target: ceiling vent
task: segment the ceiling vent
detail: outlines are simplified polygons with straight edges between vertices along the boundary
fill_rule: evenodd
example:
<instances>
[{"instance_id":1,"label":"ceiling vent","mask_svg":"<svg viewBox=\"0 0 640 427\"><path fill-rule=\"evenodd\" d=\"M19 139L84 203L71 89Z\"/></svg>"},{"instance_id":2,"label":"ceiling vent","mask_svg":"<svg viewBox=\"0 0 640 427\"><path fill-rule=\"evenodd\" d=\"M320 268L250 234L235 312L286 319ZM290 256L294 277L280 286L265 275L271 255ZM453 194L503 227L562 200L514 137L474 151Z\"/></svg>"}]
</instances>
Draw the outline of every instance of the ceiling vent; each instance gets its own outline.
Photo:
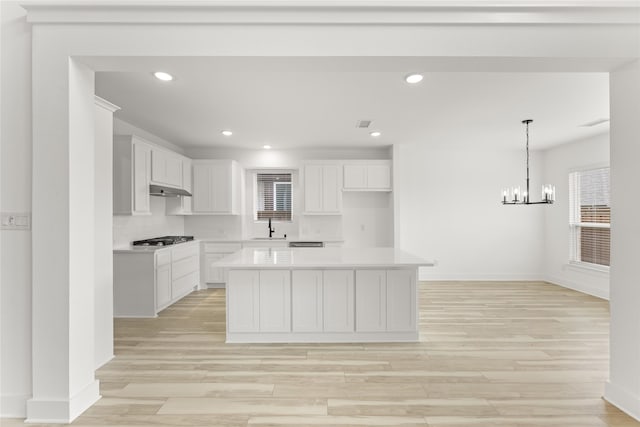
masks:
<instances>
[{"instance_id":1,"label":"ceiling vent","mask_svg":"<svg viewBox=\"0 0 640 427\"><path fill-rule=\"evenodd\" d=\"M371 122L371 120L359 120L358 122L357 120L356 127L359 128L367 128L370 126Z\"/></svg>"},{"instance_id":2,"label":"ceiling vent","mask_svg":"<svg viewBox=\"0 0 640 427\"><path fill-rule=\"evenodd\" d=\"M591 127L604 123L608 122L610 120L607 118L600 118L589 122L585 123L579 126L580 127Z\"/></svg>"}]
</instances>

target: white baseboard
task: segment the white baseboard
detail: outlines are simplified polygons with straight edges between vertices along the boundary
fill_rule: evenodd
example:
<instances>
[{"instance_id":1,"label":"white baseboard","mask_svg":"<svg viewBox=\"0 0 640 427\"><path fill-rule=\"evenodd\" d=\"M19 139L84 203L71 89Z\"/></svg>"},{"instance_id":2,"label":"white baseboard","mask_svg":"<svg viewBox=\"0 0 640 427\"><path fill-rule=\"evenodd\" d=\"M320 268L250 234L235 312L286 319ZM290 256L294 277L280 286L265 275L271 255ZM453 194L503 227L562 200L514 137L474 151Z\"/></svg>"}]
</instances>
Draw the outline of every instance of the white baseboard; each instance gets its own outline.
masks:
<instances>
[{"instance_id":1,"label":"white baseboard","mask_svg":"<svg viewBox=\"0 0 640 427\"><path fill-rule=\"evenodd\" d=\"M45 400L31 399L27 401L27 418L24 423L48 423L69 424L97 401L101 398L99 391L99 381L95 380L74 396L67 400Z\"/></svg>"},{"instance_id":2,"label":"white baseboard","mask_svg":"<svg viewBox=\"0 0 640 427\"><path fill-rule=\"evenodd\" d=\"M604 399L640 422L640 397L633 394L628 391L617 386L608 381L605 384Z\"/></svg>"},{"instance_id":3,"label":"white baseboard","mask_svg":"<svg viewBox=\"0 0 640 427\"><path fill-rule=\"evenodd\" d=\"M585 285L582 283L575 282L554 276L546 276L543 280L553 284L574 290L580 292L594 296L602 299L609 300L609 289L604 289L596 287Z\"/></svg>"},{"instance_id":4,"label":"white baseboard","mask_svg":"<svg viewBox=\"0 0 640 427\"><path fill-rule=\"evenodd\" d=\"M112 360L115 356L112 354L107 357L106 357L102 360L96 364L95 368L96 370L100 368Z\"/></svg>"},{"instance_id":5,"label":"white baseboard","mask_svg":"<svg viewBox=\"0 0 640 427\"><path fill-rule=\"evenodd\" d=\"M26 410L27 402L31 396L27 395L2 395L0 398L0 418L19 418L23 419L26 418Z\"/></svg>"},{"instance_id":6,"label":"white baseboard","mask_svg":"<svg viewBox=\"0 0 640 427\"><path fill-rule=\"evenodd\" d=\"M519 275L515 274L433 274L429 272L421 272L419 274L419 281L543 281L545 280L541 275L535 274L523 274Z\"/></svg>"}]
</instances>

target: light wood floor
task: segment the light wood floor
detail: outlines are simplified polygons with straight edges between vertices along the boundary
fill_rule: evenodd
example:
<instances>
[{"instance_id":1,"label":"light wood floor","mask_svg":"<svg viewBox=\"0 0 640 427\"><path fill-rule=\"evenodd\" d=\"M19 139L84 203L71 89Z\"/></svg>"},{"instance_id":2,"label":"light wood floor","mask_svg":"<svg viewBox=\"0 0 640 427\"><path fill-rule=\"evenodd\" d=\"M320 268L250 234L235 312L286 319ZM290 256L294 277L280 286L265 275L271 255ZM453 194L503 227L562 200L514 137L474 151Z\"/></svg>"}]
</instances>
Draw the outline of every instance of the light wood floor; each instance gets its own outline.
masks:
<instances>
[{"instance_id":1,"label":"light wood floor","mask_svg":"<svg viewBox=\"0 0 640 427\"><path fill-rule=\"evenodd\" d=\"M433 282L420 284L420 343L403 344L225 345L224 290L208 290L194 293L160 314L159 319L116 320L116 358L97 372L103 398L72 424L76 426L102 425L191 426L335 426L346 425L373 426L511 426L583 427L600 426L640 426L601 398L608 370L608 302L545 283ZM2 426L21 425L16 421L2 420Z\"/></svg>"}]
</instances>

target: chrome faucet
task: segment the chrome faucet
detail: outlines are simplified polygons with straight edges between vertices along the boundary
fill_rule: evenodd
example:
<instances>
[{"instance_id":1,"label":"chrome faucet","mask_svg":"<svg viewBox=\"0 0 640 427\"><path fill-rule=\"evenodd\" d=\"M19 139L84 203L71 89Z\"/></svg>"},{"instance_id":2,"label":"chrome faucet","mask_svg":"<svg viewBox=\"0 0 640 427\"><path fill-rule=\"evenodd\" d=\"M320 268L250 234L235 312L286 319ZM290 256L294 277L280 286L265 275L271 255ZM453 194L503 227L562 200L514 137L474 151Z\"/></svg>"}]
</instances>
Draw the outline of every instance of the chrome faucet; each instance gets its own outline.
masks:
<instances>
[{"instance_id":1,"label":"chrome faucet","mask_svg":"<svg viewBox=\"0 0 640 427\"><path fill-rule=\"evenodd\" d=\"M272 238L272 236L275 231L274 227L273 229L272 226L272 221L270 217L268 220L268 221L269 238Z\"/></svg>"}]
</instances>

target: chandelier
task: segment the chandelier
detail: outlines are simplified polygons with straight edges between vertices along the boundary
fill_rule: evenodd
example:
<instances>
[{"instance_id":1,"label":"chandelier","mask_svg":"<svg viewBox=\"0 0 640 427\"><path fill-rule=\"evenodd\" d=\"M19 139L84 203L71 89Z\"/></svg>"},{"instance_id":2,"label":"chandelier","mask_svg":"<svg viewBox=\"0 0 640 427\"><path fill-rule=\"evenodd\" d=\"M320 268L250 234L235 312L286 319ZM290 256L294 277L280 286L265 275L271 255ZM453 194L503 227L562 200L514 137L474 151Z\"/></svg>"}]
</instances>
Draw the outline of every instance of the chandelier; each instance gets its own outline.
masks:
<instances>
[{"instance_id":1,"label":"chandelier","mask_svg":"<svg viewBox=\"0 0 640 427\"><path fill-rule=\"evenodd\" d=\"M552 204L555 200L555 186L549 185L542 185L542 189L541 194L542 200L535 202L530 201L530 191L529 154L529 124L534 120L530 119L526 119L521 122L526 125L526 188L524 192L522 192L520 186L509 189L503 189L502 194L502 204L507 205L520 205L543 204Z\"/></svg>"}]
</instances>

